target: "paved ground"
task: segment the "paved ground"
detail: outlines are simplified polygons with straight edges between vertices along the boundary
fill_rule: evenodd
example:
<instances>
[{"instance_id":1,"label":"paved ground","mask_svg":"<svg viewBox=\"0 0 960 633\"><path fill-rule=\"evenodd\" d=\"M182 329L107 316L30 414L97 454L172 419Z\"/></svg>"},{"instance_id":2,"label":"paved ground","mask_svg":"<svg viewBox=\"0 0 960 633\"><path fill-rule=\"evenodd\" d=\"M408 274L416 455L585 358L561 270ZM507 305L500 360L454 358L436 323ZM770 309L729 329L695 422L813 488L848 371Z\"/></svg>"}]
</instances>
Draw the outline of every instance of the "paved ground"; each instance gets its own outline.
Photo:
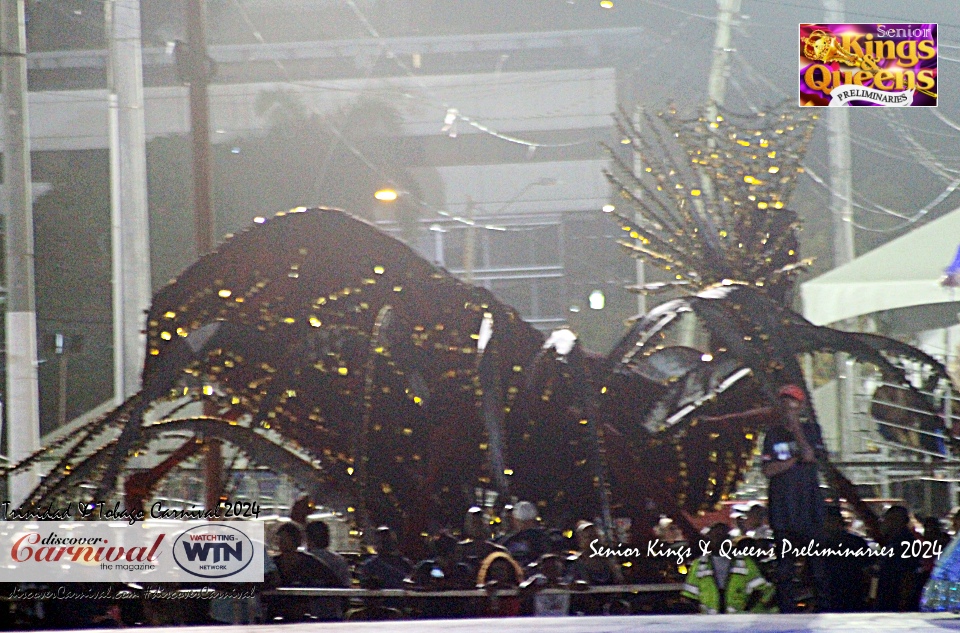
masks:
<instances>
[{"instance_id":1,"label":"paved ground","mask_svg":"<svg viewBox=\"0 0 960 633\"><path fill-rule=\"evenodd\" d=\"M850 632L878 633L908 631L926 632L960 630L960 614L848 614L799 615L655 616L482 619L466 620L428 620L393 622L351 623L229 627L190 627L189 633L288 633L293 630L314 633L336 632L341 633L521 633L547 632L552 633L710 633L714 632L729 633L747 631L751 633ZM170 629L138 629L142 633L169 633Z\"/></svg>"}]
</instances>

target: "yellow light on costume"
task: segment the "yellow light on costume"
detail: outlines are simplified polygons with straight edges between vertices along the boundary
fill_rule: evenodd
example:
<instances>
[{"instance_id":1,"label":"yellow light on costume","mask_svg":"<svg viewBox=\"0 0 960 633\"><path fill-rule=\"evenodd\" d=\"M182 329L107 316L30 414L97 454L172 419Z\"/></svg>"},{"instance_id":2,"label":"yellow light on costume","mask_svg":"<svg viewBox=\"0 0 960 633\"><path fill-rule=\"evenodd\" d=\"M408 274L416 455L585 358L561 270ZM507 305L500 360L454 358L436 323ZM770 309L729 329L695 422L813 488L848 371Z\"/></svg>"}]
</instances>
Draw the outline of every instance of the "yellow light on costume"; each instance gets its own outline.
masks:
<instances>
[{"instance_id":1,"label":"yellow light on costume","mask_svg":"<svg viewBox=\"0 0 960 633\"><path fill-rule=\"evenodd\" d=\"M377 190L374 194L375 199L382 202L392 202L397 200L399 196L397 191L389 188L385 188L383 189Z\"/></svg>"},{"instance_id":2,"label":"yellow light on costume","mask_svg":"<svg viewBox=\"0 0 960 633\"><path fill-rule=\"evenodd\" d=\"M222 289L218 291L218 296L222 298L229 298L232 294L232 292L228 289Z\"/></svg>"},{"instance_id":3,"label":"yellow light on costume","mask_svg":"<svg viewBox=\"0 0 960 633\"><path fill-rule=\"evenodd\" d=\"M701 195L701 191L698 189L692 189L690 192L691 195L695 197L699 196Z\"/></svg>"},{"instance_id":4,"label":"yellow light on costume","mask_svg":"<svg viewBox=\"0 0 960 633\"><path fill-rule=\"evenodd\" d=\"M614 2L611 0L602 0L600 3L600 7L606 9L610 9L614 7Z\"/></svg>"}]
</instances>

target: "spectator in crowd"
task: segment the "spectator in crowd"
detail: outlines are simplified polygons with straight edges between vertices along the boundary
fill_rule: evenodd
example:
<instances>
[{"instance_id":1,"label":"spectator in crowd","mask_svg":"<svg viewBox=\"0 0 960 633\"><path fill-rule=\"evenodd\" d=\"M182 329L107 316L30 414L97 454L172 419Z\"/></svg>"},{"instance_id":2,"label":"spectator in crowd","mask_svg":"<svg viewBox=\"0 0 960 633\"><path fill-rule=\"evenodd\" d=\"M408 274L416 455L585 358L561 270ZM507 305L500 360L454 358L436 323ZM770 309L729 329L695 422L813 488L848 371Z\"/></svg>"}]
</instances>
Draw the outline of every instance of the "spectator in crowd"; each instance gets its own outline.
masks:
<instances>
[{"instance_id":1,"label":"spectator in crowd","mask_svg":"<svg viewBox=\"0 0 960 633\"><path fill-rule=\"evenodd\" d=\"M500 551L496 551L487 556L480 565L477 577L477 587L487 590L489 598L487 602L485 615L489 617L503 617L521 615L521 604L518 596L503 596L498 593L503 590L516 589L524 580L524 572L520 565L507 553Z\"/></svg>"},{"instance_id":2,"label":"spectator in crowd","mask_svg":"<svg viewBox=\"0 0 960 633\"><path fill-rule=\"evenodd\" d=\"M776 552L792 551L781 546L785 539L793 544L822 541L825 505L820 489L816 459L825 453L819 427L816 423L804 418L807 394L797 385L789 384L782 387L779 392L780 416L778 422L765 433L761 458L763 474L769 479L768 497L770 525L777 543ZM778 603L782 613L796 612L799 598L796 594L796 556L789 554L778 557L775 575ZM829 603L827 579L822 557L811 556L806 558L806 565L813 587L817 609Z\"/></svg>"},{"instance_id":3,"label":"spectator in crowd","mask_svg":"<svg viewBox=\"0 0 960 633\"><path fill-rule=\"evenodd\" d=\"M375 533L375 548L376 554L362 563L358 569L358 574L361 584L365 584L367 578L375 578L378 585L385 589L404 589L404 581L413 571L413 564L400 553L396 536L388 526L380 526Z\"/></svg>"},{"instance_id":4,"label":"spectator in crowd","mask_svg":"<svg viewBox=\"0 0 960 633\"><path fill-rule=\"evenodd\" d=\"M941 554L945 551L950 542L951 538L944 528L940 520L936 517L931 516L925 518L921 523L923 529L922 540L931 545L921 552L920 572L917 584L917 591L922 593L923 588L929 580Z\"/></svg>"},{"instance_id":5,"label":"spectator in crowd","mask_svg":"<svg viewBox=\"0 0 960 633\"><path fill-rule=\"evenodd\" d=\"M623 583L623 576L619 562L615 556L592 556L594 551L591 547L591 543L601 546L606 544L598 527L592 523L581 520L575 531L577 546L577 552L569 558L566 577L568 582L582 581L591 586L603 586Z\"/></svg>"},{"instance_id":6,"label":"spectator in crowd","mask_svg":"<svg viewBox=\"0 0 960 633\"><path fill-rule=\"evenodd\" d=\"M682 531L673 519L666 516L661 516L657 524L654 528L654 537L663 542L669 544L683 542L685 538Z\"/></svg>"},{"instance_id":7,"label":"spectator in crowd","mask_svg":"<svg viewBox=\"0 0 960 633\"><path fill-rule=\"evenodd\" d=\"M462 562L468 565L474 570L474 578L481 562L492 553L496 551L508 552L506 548L492 541L488 522L481 508L474 506L469 509L465 518L463 533L463 538L457 545L455 557L458 562Z\"/></svg>"},{"instance_id":8,"label":"spectator in crowd","mask_svg":"<svg viewBox=\"0 0 960 633\"><path fill-rule=\"evenodd\" d=\"M567 590L562 593L542 593L546 589L559 589L568 590L572 587L564 578L565 567L563 559L555 554L549 553L542 556L529 569L529 574L526 580L519 585L519 592L523 613L538 616L566 616L570 614L571 596ZM585 589L586 583L579 582Z\"/></svg>"},{"instance_id":9,"label":"spectator in crowd","mask_svg":"<svg viewBox=\"0 0 960 633\"><path fill-rule=\"evenodd\" d=\"M705 539L709 548L707 553L694 561L688 571L681 595L696 602L702 612L708 614L753 612L762 613L774 611L774 586L764 578L756 564L751 559L730 554L720 555L721 547L730 537L730 527L723 523L716 523L706 532Z\"/></svg>"},{"instance_id":10,"label":"spectator in crowd","mask_svg":"<svg viewBox=\"0 0 960 633\"><path fill-rule=\"evenodd\" d=\"M277 569L273 582L274 586L283 587L335 588L339 586L339 580L335 572L318 558L300 549L304 539L302 530L293 522L282 524L278 529L275 536L279 554L272 559ZM329 621L338 619L342 616L339 599L285 598L281 600L271 600L270 611L274 619L278 617L287 623L314 619Z\"/></svg>"},{"instance_id":11,"label":"spectator in crowd","mask_svg":"<svg viewBox=\"0 0 960 633\"><path fill-rule=\"evenodd\" d=\"M823 545L838 552L825 558L825 563L829 587L830 602L824 610L839 612L861 612L865 610L870 580L868 569L874 561L869 557L862 554L858 555L852 553L868 551L869 545L866 539L848 530L846 520L838 506L828 506L826 513L824 531L825 535Z\"/></svg>"},{"instance_id":12,"label":"spectator in crowd","mask_svg":"<svg viewBox=\"0 0 960 633\"><path fill-rule=\"evenodd\" d=\"M538 522L538 512L535 505L528 501L520 501L514 507L511 514L515 527L515 531L504 539L502 543L507 549L512 557L522 566L531 564L550 551L550 537L548 531Z\"/></svg>"},{"instance_id":13,"label":"spectator in crowd","mask_svg":"<svg viewBox=\"0 0 960 633\"><path fill-rule=\"evenodd\" d=\"M441 533L432 542L433 557L418 562L406 582L418 589L435 590L464 589L473 588L475 575L473 570L466 563L458 562L456 558L457 540L448 533Z\"/></svg>"},{"instance_id":14,"label":"spectator in crowd","mask_svg":"<svg viewBox=\"0 0 960 633\"><path fill-rule=\"evenodd\" d=\"M306 529L307 548L308 552L323 561L336 575L339 581L339 586L350 589L352 582L349 563L343 556L329 549L330 543L330 528L322 519L308 523Z\"/></svg>"},{"instance_id":15,"label":"spectator in crowd","mask_svg":"<svg viewBox=\"0 0 960 633\"><path fill-rule=\"evenodd\" d=\"M920 559L913 555L910 545L918 538L910 526L911 520L910 511L902 505L893 505L885 512L881 522L881 532L880 545L891 549L895 555L880 558L875 611L896 612L915 611L919 609L919 589Z\"/></svg>"},{"instance_id":16,"label":"spectator in crowd","mask_svg":"<svg viewBox=\"0 0 960 633\"><path fill-rule=\"evenodd\" d=\"M734 525L730 531L730 538L737 538L746 535L746 516L750 506L744 502L732 505L730 513L730 518Z\"/></svg>"},{"instance_id":17,"label":"spectator in crowd","mask_svg":"<svg viewBox=\"0 0 960 633\"><path fill-rule=\"evenodd\" d=\"M754 502L749 504L744 516L744 533L745 535L758 541L768 540L773 538L773 532L768 522L768 513L766 508L762 503Z\"/></svg>"}]
</instances>

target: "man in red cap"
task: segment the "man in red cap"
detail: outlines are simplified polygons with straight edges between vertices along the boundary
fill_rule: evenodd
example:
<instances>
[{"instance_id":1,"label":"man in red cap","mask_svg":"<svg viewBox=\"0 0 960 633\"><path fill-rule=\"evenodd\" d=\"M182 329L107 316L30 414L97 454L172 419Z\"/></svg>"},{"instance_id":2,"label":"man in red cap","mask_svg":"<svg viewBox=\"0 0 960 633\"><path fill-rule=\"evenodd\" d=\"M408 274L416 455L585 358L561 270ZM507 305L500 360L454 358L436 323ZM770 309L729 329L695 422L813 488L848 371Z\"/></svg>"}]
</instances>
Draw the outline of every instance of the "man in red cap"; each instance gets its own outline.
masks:
<instances>
[{"instance_id":1,"label":"man in red cap","mask_svg":"<svg viewBox=\"0 0 960 633\"><path fill-rule=\"evenodd\" d=\"M786 384L779 391L779 421L766 431L761 458L763 474L769 479L768 499L769 521L778 545L777 592L781 612L795 612L797 600L793 590L796 556L791 556L783 541L787 539L794 548L806 547L812 539L817 547L821 547L825 514L825 504L820 489L817 465L818 453L823 454L824 449L819 426L805 418L807 402L806 392L796 384ZM811 574L819 610L829 610L829 596L826 591L826 575L820 557L807 557L807 566Z\"/></svg>"}]
</instances>

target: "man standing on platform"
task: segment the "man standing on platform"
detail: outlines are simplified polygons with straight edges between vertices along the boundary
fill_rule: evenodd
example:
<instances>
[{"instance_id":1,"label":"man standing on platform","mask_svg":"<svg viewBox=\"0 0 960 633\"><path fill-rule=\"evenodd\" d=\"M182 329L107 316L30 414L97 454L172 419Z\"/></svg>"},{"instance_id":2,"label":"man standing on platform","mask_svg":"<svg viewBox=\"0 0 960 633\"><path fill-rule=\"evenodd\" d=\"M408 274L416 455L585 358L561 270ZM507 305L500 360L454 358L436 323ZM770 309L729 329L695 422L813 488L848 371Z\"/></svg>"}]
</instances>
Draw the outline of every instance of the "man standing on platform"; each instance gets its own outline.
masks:
<instances>
[{"instance_id":1,"label":"man standing on platform","mask_svg":"<svg viewBox=\"0 0 960 633\"><path fill-rule=\"evenodd\" d=\"M797 385L787 384L779 390L779 421L766 432L761 456L763 473L769 480L768 498L769 522L774 534L778 557L776 574L777 598L781 613L796 612L802 598L797 591L796 557L784 541L796 548L807 546L813 540L816 547L822 547L825 506L818 479L817 458L825 454L819 426L804 416L807 400L805 391ZM828 611L831 607L825 570L822 558L810 555L806 560L809 578L813 585L817 611Z\"/></svg>"}]
</instances>

